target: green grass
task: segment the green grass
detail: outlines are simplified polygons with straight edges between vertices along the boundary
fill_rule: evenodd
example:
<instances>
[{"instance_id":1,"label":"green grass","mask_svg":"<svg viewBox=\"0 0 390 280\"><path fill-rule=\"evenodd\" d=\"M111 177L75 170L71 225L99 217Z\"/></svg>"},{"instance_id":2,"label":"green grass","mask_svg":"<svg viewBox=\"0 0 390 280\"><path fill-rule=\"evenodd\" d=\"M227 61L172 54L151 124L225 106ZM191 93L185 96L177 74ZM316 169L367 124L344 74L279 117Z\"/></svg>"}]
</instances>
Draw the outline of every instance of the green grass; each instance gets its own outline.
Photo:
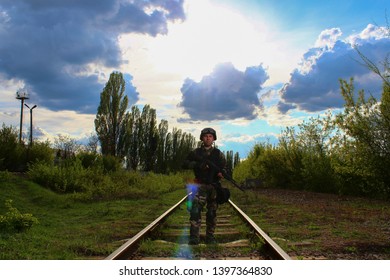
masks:
<instances>
[{"instance_id":1,"label":"green grass","mask_svg":"<svg viewBox=\"0 0 390 280\"><path fill-rule=\"evenodd\" d=\"M79 195L71 194L59 194L30 181L7 172L0 172L0 215L5 215L8 210L5 204L6 200L12 200L12 206L18 209L21 214L30 214L37 218L39 223L24 231L19 232L0 231L0 259L64 259L68 260L79 259L103 259L124 243L126 239L135 234L163 213L187 193L177 176L167 177L155 175L145 175L145 180L137 186L142 189L148 184L148 193L143 190L139 191L137 197L132 199L123 197L109 200L80 199ZM386 246L388 239L387 229L389 224L390 206L388 202L347 197L342 199L333 195L324 200L309 200L304 203L297 203L291 200L290 194L300 199L301 192L290 192L286 197L272 196L250 191L244 193L231 188L233 201L241 208L264 230L273 238L278 238L278 244L289 253L299 258L322 253L331 258L334 256L339 257L340 250L355 254L355 258L365 258L355 253L362 251L367 242L374 247L381 248L380 254L387 254L384 258L388 259L389 252ZM161 249L163 254L170 255L179 248L170 246ZM338 245L338 251L329 256L329 243ZM195 255L211 249L200 246L193 249ZM292 245L309 240L312 245L302 246ZM145 250L153 250L153 243L145 243ZM166 188L167 182L175 182L173 189ZM173 224L179 217L171 216ZM159 188L160 182L163 187Z\"/></svg>"},{"instance_id":2,"label":"green grass","mask_svg":"<svg viewBox=\"0 0 390 280\"><path fill-rule=\"evenodd\" d=\"M39 223L34 225L28 230L21 232L0 232L0 259L101 259L107 256L123 243L125 239L134 234L168 209L170 205L177 201L185 195L185 188L180 188L164 194L161 198L148 199L147 197L131 200L127 199L119 200L86 202L75 200L73 194L57 194L50 190L24 179L2 172L0 176L0 215L4 215L7 210L4 202L9 199L13 200L12 206L19 210L22 214L27 213L31 214L38 219Z\"/></svg>"}]
</instances>

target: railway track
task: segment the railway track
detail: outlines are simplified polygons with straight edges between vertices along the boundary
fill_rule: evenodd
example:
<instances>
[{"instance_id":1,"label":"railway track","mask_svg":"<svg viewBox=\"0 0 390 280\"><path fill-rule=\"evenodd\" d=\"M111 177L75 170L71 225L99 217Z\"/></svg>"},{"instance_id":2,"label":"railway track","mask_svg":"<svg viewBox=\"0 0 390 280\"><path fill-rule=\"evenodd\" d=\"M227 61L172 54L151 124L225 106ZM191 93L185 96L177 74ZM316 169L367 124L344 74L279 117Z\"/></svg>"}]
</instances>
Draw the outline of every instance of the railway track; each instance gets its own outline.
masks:
<instances>
[{"instance_id":1,"label":"railway track","mask_svg":"<svg viewBox=\"0 0 390 280\"><path fill-rule=\"evenodd\" d=\"M195 246L188 245L189 233L189 215L186 208L187 195L178 202L146 227L131 238L106 258L107 260L134 259L207 259L275 259L288 260L291 258L276 243L237 206L230 199L228 203L219 206L217 217L218 219L215 235L218 242L217 244L207 245L202 243ZM203 222L201 232L206 230ZM201 235L201 241L204 236Z\"/></svg>"}]
</instances>

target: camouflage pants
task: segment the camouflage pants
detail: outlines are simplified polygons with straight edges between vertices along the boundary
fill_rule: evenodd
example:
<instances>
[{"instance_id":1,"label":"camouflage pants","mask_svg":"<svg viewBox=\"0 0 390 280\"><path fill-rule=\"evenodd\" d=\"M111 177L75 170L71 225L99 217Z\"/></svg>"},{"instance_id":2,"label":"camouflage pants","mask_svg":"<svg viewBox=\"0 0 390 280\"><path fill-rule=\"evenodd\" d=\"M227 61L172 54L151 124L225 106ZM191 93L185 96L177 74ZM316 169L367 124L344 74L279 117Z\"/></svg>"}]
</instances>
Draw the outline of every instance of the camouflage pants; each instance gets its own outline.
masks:
<instances>
[{"instance_id":1,"label":"camouflage pants","mask_svg":"<svg viewBox=\"0 0 390 280\"><path fill-rule=\"evenodd\" d=\"M199 185L199 187L194 197L193 196L192 206L190 210L190 239L199 241L201 224L201 217L202 211L205 206L207 210L206 215L206 238L214 238L214 234L216 226L217 219L216 214L218 206L216 199L216 191L214 186L210 185Z\"/></svg>"}]
</instances>

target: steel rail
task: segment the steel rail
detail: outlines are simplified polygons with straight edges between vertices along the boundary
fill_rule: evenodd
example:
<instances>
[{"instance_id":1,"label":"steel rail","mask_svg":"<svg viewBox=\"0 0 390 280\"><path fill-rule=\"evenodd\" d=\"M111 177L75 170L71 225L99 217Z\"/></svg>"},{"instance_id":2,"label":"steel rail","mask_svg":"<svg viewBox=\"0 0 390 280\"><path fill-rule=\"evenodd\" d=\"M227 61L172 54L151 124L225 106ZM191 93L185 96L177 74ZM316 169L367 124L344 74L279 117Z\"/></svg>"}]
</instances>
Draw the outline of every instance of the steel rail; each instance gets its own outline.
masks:
<instances>
[{"instance_id":1,"label":"steel rail","mask_svg":"<svg viewBox=\"0 0 390 280\"><path fill-rule=\"evenodd\" d=\"M116 250L105 259L108 260L122 260L127 258L131 256L136 250L136 248L140 241L154 229L158 225L164 220L181 204L187 199L188 195L187 195L178 202L178 203L173 206L161 215L149 225L139 232Z\"/></svg>"},{"instance_id":2,"label":"steel rail","mask_svg":"<svg viewBox=\"0 0 390 280\"><path fill-rule=\"evenodd\" d=\"M138 248L139 243L148 235L171 214L187 199L188 195L186 195L177 203L161 215L146 227L135 235L107 257L106 260L121 260L128 259ZM269 254L275 259L286 260L291 260L291 257L277 244L247 215L236 205L229 199L229 203L246 223L255 231L255 233L265 241L265 245L268 250Z\"/></svg>"},{"instance_id":3,"label":"steel rail","mask_svg":"<svg viewBox=\"0 0 390 280\"><path fill-rule=\"evenodd\" d=\"M237 206L230 200L229 201L230 205L238 212L245 222L247 222L255 231L261 238L263 238L270 250L274 258L282 260L291 260L291 257L274 241L267 234L248 216Z\"/></svg>"}]
</instances>

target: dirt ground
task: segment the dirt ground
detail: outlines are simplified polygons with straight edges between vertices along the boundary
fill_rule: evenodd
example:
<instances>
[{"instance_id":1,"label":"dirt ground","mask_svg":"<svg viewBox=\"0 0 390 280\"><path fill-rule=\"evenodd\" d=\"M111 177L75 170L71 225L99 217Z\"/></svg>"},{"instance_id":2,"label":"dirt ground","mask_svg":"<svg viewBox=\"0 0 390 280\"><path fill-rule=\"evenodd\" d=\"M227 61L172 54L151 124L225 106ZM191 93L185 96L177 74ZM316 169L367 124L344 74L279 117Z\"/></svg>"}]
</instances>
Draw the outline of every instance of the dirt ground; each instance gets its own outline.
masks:
<instances>
[{"instance_id":1,"label":"dirt ground","mask_svg":"<svg viewBox=\"0 0 390 280\"><path fill-rule=\"evenodd\" d=\"M299 191L275 189L260 189L258 193L262 205L259 211L259 222L276 242L282 245L290 256L297 259L344 259L367 260L390 259L390 202L386 201L344 196Z\"/></svg>"}]
</instances>

